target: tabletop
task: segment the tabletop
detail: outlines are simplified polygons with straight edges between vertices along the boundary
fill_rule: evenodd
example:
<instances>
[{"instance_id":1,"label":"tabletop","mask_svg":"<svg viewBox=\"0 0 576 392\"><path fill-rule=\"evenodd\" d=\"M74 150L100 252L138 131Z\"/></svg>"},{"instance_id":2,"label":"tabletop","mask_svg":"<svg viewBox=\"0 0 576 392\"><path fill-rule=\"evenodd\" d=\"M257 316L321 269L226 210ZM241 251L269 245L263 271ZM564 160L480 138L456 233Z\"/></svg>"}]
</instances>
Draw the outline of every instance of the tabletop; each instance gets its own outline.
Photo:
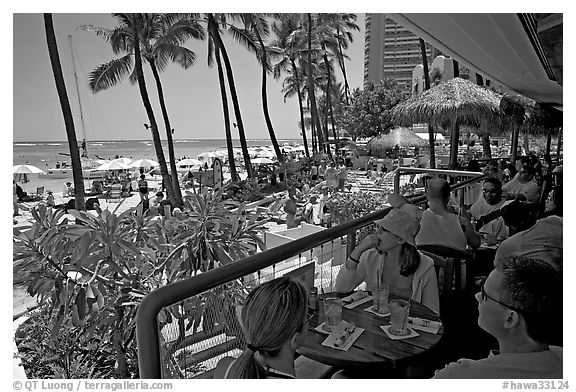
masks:
<instances>
[{"instance_id":1,"label":"tabletop","mask_svg":"<svg viewBox=\"0 0 576 392\"><path fill-rule=\"evenodd\" d=\"M365 330L353 344L349 351L342 351L321 345L328 335L318 332L314 329L325 320L317 309L309 322L309 328L305 344L297 350L300 354L316 361L340 368L347 368L368 365L380 365L395 368L408 364L415 357L425 352L434 346L442 336L444 327L442 326L437 334L428 333L418 330L419 336L401 340L391 340L379 326L389 324L390 316L382 317L363 310L373 305L371 300L350 309L343 307L342 319L354 323ZM430 309L419 303L411 301L409 315L415 317L436 321L440 321L439 317ZM344 297L346 294L329 293L324 296L331 296Z\"/></svg>"}]
</instances>

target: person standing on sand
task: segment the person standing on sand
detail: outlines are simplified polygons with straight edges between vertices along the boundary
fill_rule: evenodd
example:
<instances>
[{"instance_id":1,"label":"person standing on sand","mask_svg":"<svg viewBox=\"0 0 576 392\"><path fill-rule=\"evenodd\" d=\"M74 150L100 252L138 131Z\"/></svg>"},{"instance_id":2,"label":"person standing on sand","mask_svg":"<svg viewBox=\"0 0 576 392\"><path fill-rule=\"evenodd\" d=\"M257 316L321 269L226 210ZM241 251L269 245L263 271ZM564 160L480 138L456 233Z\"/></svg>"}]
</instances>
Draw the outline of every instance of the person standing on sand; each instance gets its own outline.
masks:
<instances>
[{"instance_id":1,"label":"person standing on sand","mask_svg":"<svg viewBox=\"0 0 576 392\"><path fill-rule=\"evenodd\" d=\"M347 178L347 169L344 163L341 163L341 166L339 167L338 176L338 189L344 193L344 189Z\"/></svg>"},{"instance_id":2,"label":"person standing on sand","mask_svg":"<svg viewBox=\"0 0 576 392\"><path fill-rule=\"evenodd\" d=\"M47 196L46 203L48 207L54 207L55 205L54 197L52 191L50 190L47 191Z\"/></svg>"},{"instance_id":3,"label":"person standing on sand","mask_svg":"<svg viewBox=\"0 0 576 392\"><path fill-rule=\"evenodd\" d=\"M287 229L298 227L297 223L296 225L295 217L297 210L296 200L295 198L296 192L296 188L289 188L288 193L289 198L286 201L284 205L284 210L287 214L286 219Z\"/></svg>"},{"instance_id":4,"label":"person standing on sand","mask_svg":"<svg viewBox=\"0 0 576 392\"><path fill-rule=\"evenodd\" d=\"M17 192L17 185L15 181L13 179L13 217L21 215L19 213L18 197Z\"/></svg>"},{"instance_id":5,"label":"person standing on sand","mask_svg":"<svg viewBox=\"0 0 576 392\"><path fill-rule=\"evenodd\" d=\"M147 202L148 200L148 184L146 180L145 181L145 176L146 175L142 174L140 175L140 179L138 182L138 186L140 197L142 202Z\"/></svg>"},{"instance_id":6,"label":"person standing on sand","mask_svg":"<svg viewBox=\"0 0 576 392\"><path fill-rule=\"evenodd\" d=\"M325 172L326 184L331 191L335 191L337 189L338 185L338 173L335 167L335 163L331 161L329 169L328 167Z\"/></svg>"}]
</instances>

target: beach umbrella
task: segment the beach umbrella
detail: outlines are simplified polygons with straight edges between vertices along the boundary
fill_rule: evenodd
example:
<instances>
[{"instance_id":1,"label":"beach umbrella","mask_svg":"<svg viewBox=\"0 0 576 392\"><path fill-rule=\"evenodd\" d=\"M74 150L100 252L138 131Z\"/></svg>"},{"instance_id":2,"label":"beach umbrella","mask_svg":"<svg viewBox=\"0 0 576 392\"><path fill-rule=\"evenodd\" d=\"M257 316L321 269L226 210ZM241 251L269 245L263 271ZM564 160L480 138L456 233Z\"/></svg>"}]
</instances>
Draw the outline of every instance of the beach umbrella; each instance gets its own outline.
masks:
<instances>
[{"instance_id":1,"label":"beach umbrella","mask_svg":"<svg viewBox=\"0 0 576 392\"><path fill-rule=\"evenodd\" d=\"M129 165L130 167L135 168L144 167L146 168L159 166L159 163L153 160L144 158L136 160L130 164Z\"/></svg>"},{"instance_id":2,"label":"beach umbrella","mask_svg":"<svg viewBox=\"0 0 576 392\"><path fill-rule=\"evenodd\" d=\"M274 151L266 150L262 150L257 153L256 157L261 158L268 158L272 159L272 158L276 157L276 155Z\"/></svg>"},{"instance_id":3,"label":"beach umbrella","mask_svg":"<svg viewBox=\"0 0 576 392\"><path fill-rule=\"evenodd\" d=\"M104 164L96 168L96 170L108 171L115 170L124 170L129 169L132 167L127 164L120 162L116 162L112 161Z\"/></svg>"},{"instance_id":4,"label":"beach umbrella","mask_svg":"<svg viewBox=\"0 0 576 392\"><path fill-rule=\"evenodd\" d=\"M392 111L392 119L397 125L410 126L415 123L427 123L441 126L452 125L450 167L456 167L457 149L460 125L467 125L479 127L481 123L486 124L492 123L497 125L500 121L500 95L484 87L479 86L468 80L457 77L439 84L410 99L395 106Z\"/></svg>"},{"instance_id":5,"label":"beach umbrella","mask_svg":"<svg viewBox=\"0 0 576 392\"><path fill-rule=\"evenodd\" d=\"M45 172L41 169L35 166L22 164L23 165L17 165L13 166L13 174L38 174L43 173Z\"/></svg>"},{"instance_id":6,"label":"beach umbrella","mask_svg":"<svg viewBox=\"0 0 576 392\"><path fill-rule=\"evenodd\" d=\"M209 152L205 152L198 155L198 159L201 160L203 160L207 158L211 159L213 158L217 158L218 156L218 155L211 151Z\"/></svg>"},{"instance_id":7,"label":"beach umbrella","mask_svg":"<svg viewBox=\"0 0 576 392\"><path fill-rule=\"evenodd\" d=\"M122 158L118 158L111 161L114 162L119 162L128 165L130 165L133 161L132 159L124 157L120 157Z\"/></svg>"},{"instance_id":8,"label":"beach umbrella","mask_svg":"<svg viewBox=\"0 0 576 392\"><path fill-rule=\"evenodd\" d=\"M187 158L176 162L176 166L178 167L189 166L199 166L203 165L203 162L199 160L192 158Z\"/></svg>"},{"instance_id":9,"label":"beach umbrella","mask_svg":"<svg viewBox=\"0 0 576 392\"><path fill-rule=\"evenodd\" d=\"M368 142L367 146L371 154L380 157L384 157L386 150L390 150L394 149L396 145L400 148L419 147L419 148L428 146L428 142L419 137L408 128L399 127L394 129L393 129L387 134L382 134L374 138Z\"/></svg>"},{"instance_id":10,"label":"beach umbrella","mask_svg":"<svg viewBox=\"0 0 576 392\"><path fill-rule=\"evenodd\" d=\"M268 158L263 157L259 157L251 160L251 163L254 164L273 164L274 162L274 161Z\"/></svg>"}]
</instances>

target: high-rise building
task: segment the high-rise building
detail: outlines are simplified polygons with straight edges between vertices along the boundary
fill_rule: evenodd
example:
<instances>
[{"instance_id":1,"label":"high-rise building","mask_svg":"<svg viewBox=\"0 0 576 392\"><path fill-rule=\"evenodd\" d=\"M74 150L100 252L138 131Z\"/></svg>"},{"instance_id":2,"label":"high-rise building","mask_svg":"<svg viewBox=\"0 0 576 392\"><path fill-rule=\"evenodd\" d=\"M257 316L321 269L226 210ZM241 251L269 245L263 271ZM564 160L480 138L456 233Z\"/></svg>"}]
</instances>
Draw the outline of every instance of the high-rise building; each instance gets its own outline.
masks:
<instances>
[{"instance_id":1,"label":"high-rise building","mask_svg":"<svg viewBox=\"0 0 576 392\"><path fill-rule=\"evenodd\" d=\"M371 83L376 84L385 79L394 79L404 91L410 92L412 88L412 73L416 65L422 64L422 59L419 38L384 14L366 14L365 24L364 88ZM429 62L441 52L426 43L426 52Z\"/></svg>"}]
</instances>

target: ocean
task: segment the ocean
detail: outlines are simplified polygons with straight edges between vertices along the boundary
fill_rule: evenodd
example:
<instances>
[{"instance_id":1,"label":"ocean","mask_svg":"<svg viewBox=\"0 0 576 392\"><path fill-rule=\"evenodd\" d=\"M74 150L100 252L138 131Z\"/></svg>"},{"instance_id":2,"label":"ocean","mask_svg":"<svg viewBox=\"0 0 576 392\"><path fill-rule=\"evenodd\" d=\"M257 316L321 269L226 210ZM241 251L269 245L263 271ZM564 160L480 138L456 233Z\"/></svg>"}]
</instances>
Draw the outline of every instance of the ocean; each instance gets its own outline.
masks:
<instances>
[{"instance_id":1,"label":"ocean","mask_svg":"<svg viewBox=\"0 0 576 392\"><path fill-rule=\"evenodd\" d=\"M42 169L55 167L57 161L70 161L68 156L60 155L60 153L69 154L68 141L55 141L51 142L13 142L13 165L24 164L30 164ZM146 158L157 160L152 140L122 140L120 141L97 141L89 142L87 147L89 157L107 159L113 159L117 156L127 157L133 159ZM226 139L193 139L191 140L174 140L174 148L177 159L181 157L196 158L200 153L216 150L226 150ZM55 179L41 178L37 175L29 175L29 182L20 185L27 193L35 193L37 187L44 186L46 190L50 190L61 193L63 185L68 179ZM270 139L252 139L247 141L248 147L265 146L271 145ZM278 139L279 145L301 143L302 139ZM163 141L165 159L169 159L166 143ZM240 140L233 140L234 147L240 147ZM85 186L90 184L86 179Z\"/></svg>"}]
</instances>

